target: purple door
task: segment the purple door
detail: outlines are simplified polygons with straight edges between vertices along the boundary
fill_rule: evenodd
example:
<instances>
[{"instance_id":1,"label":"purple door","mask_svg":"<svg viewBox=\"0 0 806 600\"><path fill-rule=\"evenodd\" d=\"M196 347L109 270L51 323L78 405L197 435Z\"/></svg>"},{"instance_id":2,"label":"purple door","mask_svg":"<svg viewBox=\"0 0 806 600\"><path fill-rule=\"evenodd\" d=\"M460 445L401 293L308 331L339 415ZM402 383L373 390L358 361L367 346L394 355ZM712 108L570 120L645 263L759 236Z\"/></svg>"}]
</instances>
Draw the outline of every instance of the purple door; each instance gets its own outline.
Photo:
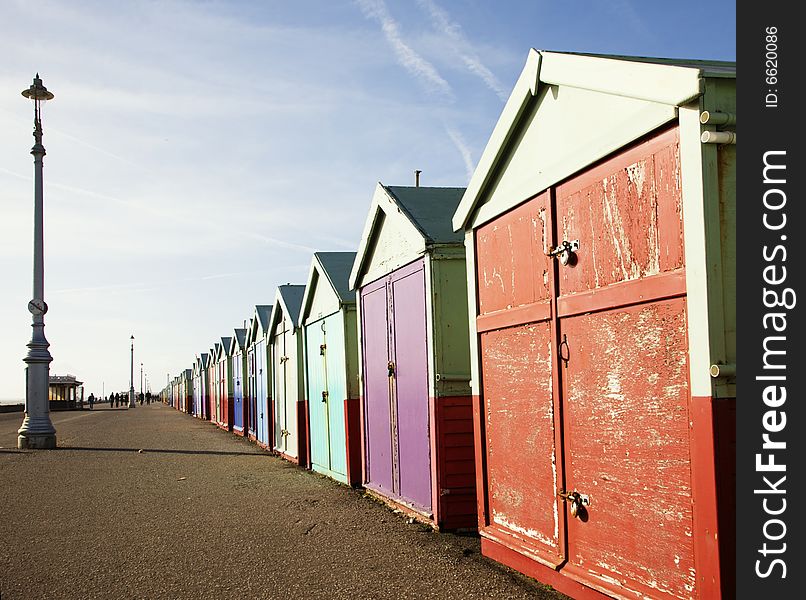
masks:
<instances>
[{"instance_id":1,"label":"purple door","mask_svg":"<svg viewBox=\"0 0 806 600\"><path fill-rule=\"evenodd\" d=\"M424 275L423 262L419 261L412 267L405 267L394 274L391 281L392 297L392 313L394 349L395 378L398 447L399 495L419 507L430 510L431 504L431 486L428 375Z\"/></svg>"},{"instance_id":2,"label":"purple door","mask_svg":"<svg viewBox=\"0 0 806 600\"><path fill-rule=\"evenodd\" d=\"M382 280L363 288L361 296L361 304L363 331L364 379L365 390L364 397L366 416L365 426L367 483L371 487L388 495L394 494L393 477L393 450L391 412L388 371L389 353L388 301L386 280Z\"/></svg>"},{"instance_id":3,"label":"purple door","mask_svg":"<svg viewBox=\"0 0 806 600\"><path fill-rule=\"evenodd\" d=\"M367 485L393 498L399 498L429 512L431 507L431 487L428 379L424 262L420 261L399 269L387 277L363 288L361 293L366 421Z\"/></svg>"}]
</instances>

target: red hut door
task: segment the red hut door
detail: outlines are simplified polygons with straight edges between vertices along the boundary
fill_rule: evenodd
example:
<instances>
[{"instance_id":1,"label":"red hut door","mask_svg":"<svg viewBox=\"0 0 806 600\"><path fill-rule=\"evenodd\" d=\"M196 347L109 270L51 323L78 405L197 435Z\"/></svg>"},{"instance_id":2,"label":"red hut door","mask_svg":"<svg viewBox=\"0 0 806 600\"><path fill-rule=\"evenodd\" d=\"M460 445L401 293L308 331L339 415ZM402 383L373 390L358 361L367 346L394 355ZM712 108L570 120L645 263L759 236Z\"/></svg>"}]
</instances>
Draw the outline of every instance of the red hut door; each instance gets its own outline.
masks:
<instances>
[{"instance_id":1,"label":"red hut door","mask_svg":"<svg viewBox=\"0 0 806 600\"><path fill-rule=\"evenodd\" d=\"M692 596L695 585L688 418L689 403L681 199L677 130L669 130L614 156L477 230L480 347L484 400L487 488L484 534L526 551L577 579L617 596L641 593L657 597L679 598ZM572 251L546 254L566 242Z\"/></svg>"}]
</instances>

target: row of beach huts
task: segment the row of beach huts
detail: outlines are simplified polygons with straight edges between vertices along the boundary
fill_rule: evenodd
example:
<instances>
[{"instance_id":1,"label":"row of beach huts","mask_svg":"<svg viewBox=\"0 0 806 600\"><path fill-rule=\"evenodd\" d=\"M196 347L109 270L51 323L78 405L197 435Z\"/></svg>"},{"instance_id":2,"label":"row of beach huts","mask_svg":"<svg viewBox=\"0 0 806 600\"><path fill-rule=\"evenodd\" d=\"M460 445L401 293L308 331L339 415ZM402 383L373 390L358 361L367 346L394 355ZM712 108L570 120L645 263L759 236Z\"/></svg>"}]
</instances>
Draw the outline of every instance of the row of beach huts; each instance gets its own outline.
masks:
<instances>
[{"instance_id":1,"label":"row of beach huts","mask_svg":"<svg viewBox=\"0 0 806 600\"><path fill-rule=\"evenodd\" d=\"M440 530L479 530L483 553L576 598L729 598L734 595L735 485L735 63L531 51L467 188L376 186L357 252L315 252L305 284L282 285L239 326L221 336L162 391L165 403L248 439L290 461L370 493Z\"/></svg>"}]
</instances>

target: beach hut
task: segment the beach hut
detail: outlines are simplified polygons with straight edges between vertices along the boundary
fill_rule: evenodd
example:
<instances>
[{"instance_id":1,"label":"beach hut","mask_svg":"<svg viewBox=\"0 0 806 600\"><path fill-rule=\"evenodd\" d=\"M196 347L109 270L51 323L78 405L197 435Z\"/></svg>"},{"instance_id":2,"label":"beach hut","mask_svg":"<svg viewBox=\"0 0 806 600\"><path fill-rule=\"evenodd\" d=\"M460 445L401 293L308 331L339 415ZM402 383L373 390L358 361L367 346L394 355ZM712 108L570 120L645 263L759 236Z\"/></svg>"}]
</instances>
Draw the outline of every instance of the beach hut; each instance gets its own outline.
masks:
<instances>
[{"instance_id":1,"label":"beach hut","mask_svg":"<svg viewBox=\"0 0 806 600\"><path fill-rule=\"evenodd\" d=\"M467 255L477 467L479 522L483 552L576 598L734 598L735 302L735 64L531 51L453 219L455 230L465 232Z\"/></svg>"},{"instance_id":2,"label":"beach hut","mask_svg":"<svg viewBox=\"0 0 806 600\"><path fill-rule=\"evenodd\" d=\"M216 409L218 392L217 363L217 352L218 354L217 344L214 344L207 354L207 366L208 392L206 406L205 410L207 415L206 419L215 422Z\"/></svg>"},{"instance_id":3,"label":"beach hut","mask_svg":"<svg viewBox=\"0 0 806 600\"><path fill-rule=\"evenodd\" d=\"M245 344L245 353L247 358L246 369L244 373L245 390L244 391L244 400L247 405L246 412L246 423L245 427L246 435L251 441L256 441L257 419L256 414L257 410L256 391L256 383L254 375L254 370L249 366L253 363L254 348L250 346L250 337L253 326L254 319L254 315L247 321L244 322L246 331Z\"/></svg>"},{"instance_id":4,"label":"beach hut","mask_svg":"<svg viewBox=\"0 0 806 600\"><path fill-rule=\"evenodd\" d=\"M209 407L209 400L212 387L212 382L210 378L210 352L203 352L200 356L200 368L202 381L200 414L200 418L206 420L210 420Z\"/></svg>"},{"instance_id":5,"label":"beach hut","mask_svg":"<svg viewBox=\"0 0 806 600\"><path fill-rule=\"evenodd\" d=\"M174 392L175 402L174 406L178 411L182 412L184 409L183 395L182 384L182 371L180 374L176 376L175 381ZM128 404L128 392L126 395L126 401Z\"/></svg>"},{"instance_id":6,"label":"beach hut","mask_svg":"<svg viewBox=\"0 0 806 600\"><path fill-rule=\"evenodd\" d=\"M377 184L350 277L350 287L358 292L361 361L365 488L436 527L448 529L476 528L474 459L467 328L465 258L462 234L453 233L450 220L465 188L399 187Z\"/></svg>"},{"instance_id":7,"label":"beach hut","mask_svg":"<svg viewBox=\"0 0 806 600\"><path fill-rule=\"evenodd\" d=\"M217 349L218 351L216 363L217 378L216 419L215 423L219 427L226 430L231 430L233 406L232 361L232 357L230 353L231 337L221 337Z\"/></svg>"},{"instance_id":8,"label":"beach hut","mask_svg":"<svg viewBox=\"0 0 806 600\"><path fill-rule=\"evenodd\" d=\"M169 392L170 394L170 406L179 411L179 376L176 376L170 380ZM128 395L128 392L125 394Z\"/></svg>"},{"instance_id":9,"label":"beach hut","mask_svg":"<svg viewBox=\"0 0 806 600\"><path fill-rule=\"evenodd\" d=\"M259 446L271 450L273 443L273 428L272 407L270 383L270 365L268 361L268 348L267 333L272 309L272 305L256 305L247 335L247 366L252 413L252 425L250 436Z\"/></svg>"},{"instance_id":10,"label":"beach hut","mask_svg":"<svg viewBox=\"0 0 806 600\"><path fill-rule=\"evenodd\" d=\"M232 431L238 436L246 436L246 424L248 420L248 394L245 394L247 384L245 376L247 372L246 365L246 328L235 328L231 341L231 347L230 351L231 357L233 389L233 410Z\"/></svg>"},{"instance_id":11,"label":"beach hut","mask_svg":"<svg viewBox=\"0 0 806 600\"><path fill-rule=\"evenodd\" d=\"M183 370L180 376L180 410L187 414L193 414L193 371L192 367L187 369Z\"/></svg>"},{"instance_id":12,"label":"beach hut","mask_svg":"<svg viewBox=\"0 0 806 600\"><path fill-rule=\"evenodd\" d=\"M193 363L192 372L192 393L193 399L192 406L193 416L197 418L201 418L201 413L203 405L203 384L201 362L201 356L197 356Z\"/></svg>"},{"instance_id":13,"label":"beach hut","mask_svg":"<svg viewBox=\"0 0 806 600\"><path fill-rule=\"evenodd\" d=\"M268 336L273 406L273 449L286 459L298 464L307 466L307 419L304 398L303 366L304 362L302 338L298 325L301 303L305 286L286 284L277 288L268 330Z\"/></svg>"},{"instance_id":14,"label":"beach hut","mask_svg":"<svg viewBox=\"0 0 806 600\"><path fill-rule=\"evenodd\" d=\"M349 288L349 275L355 258L356 252L318 252L313 255L298 324L303 334L305 353L305 396L308 412L311 468L349 485L361 485L361 473L360 406L358 384L358 342L355 295Z\"/></svg>"}]
</instances>

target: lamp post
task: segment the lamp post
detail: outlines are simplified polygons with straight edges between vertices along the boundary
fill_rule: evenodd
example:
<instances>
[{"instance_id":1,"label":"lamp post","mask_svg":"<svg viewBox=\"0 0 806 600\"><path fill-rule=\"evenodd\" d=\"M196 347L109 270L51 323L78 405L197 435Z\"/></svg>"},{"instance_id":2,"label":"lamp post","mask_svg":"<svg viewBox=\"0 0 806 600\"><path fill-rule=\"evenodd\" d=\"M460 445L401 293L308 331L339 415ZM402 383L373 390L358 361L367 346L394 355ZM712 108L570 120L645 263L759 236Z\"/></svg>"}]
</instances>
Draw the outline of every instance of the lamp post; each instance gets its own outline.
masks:
<instances>
[{"instance_id":1,"label":"lamp post","mask_svg":"<svg viewBox=\"0 0 806 600\"><path fill-rule=\"evenodd\" d=\"M134 408L135 406L134 394L133 375L134 371L133 368L134 364L133 353L133 347L134 337L132 334L131 339L131 360L130 383L129 400L129 404L128 408Z\"/></svg>"},{"instance_id":2,"label":"lamp post","mask_svg":"<svg viewBox=\"0 0 806 600\"><path fill-rule=\"evenodd\" d=\"M140 370L140 399L142 402L143 394L143 364L141 361Z\"/></svg>"},{"instance_id":3,"label":"lamp post","mask_svg":"<svg viewBox=\"0 0 806 600\"><path fill-rule=\"evenodd\" d=\"M33 298L28 304L28 308L32 315L32 337L27 346L29 350L24 360L26 364L26 385L25 416L22 424L18 431L18 449L47 449L56 447L56 432L49 415L49 365L52 359L44 332L44 314L49 310L44 300L44 253L43 230L43 158L46 153L42 141L42 131L40 110L40 103L53 99L54 95L44 86L37 72L31 86L22 92L23 96L34 101L34 133L35 143L30 153L34 156L34 242L33 265Z\"/></svg>"}]
</instances>

